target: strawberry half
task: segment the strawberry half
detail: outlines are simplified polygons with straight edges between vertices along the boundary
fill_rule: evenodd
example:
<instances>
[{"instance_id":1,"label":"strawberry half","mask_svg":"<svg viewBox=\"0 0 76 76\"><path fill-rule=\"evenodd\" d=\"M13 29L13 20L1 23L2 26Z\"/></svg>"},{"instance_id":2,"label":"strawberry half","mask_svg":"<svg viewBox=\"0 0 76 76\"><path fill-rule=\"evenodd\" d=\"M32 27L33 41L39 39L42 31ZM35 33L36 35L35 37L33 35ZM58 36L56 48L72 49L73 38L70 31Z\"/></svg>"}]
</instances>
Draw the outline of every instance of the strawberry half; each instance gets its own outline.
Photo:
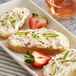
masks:
<instances>
[{"instance_id":1,"label":"strawberry half","mask_svg":"<svg viewBox=\"0 0 76 76\"><path fill-rule=\"evenodd\" d=\"M26 55L27 56L24 56L25 61L26 63L30 63L33 67L37 68L41 68L42 67L48 63L48 61L52 59L51 57L37 51L32 51L32 54L29 50Z\"/></svg>"},{"instance_id":2,"label":"strawberry half","mask_svg":"<svg viewBox=\"0 0 76 76\"><path fill-rule=\"evenodd\" d=\"M46 17L42 17L37 14L33 13L32 12L32 17L30 17L29 21L29 25L31 29L39 29L46 25L48 22L47 18Z\"/></svg>"}]
</instances>

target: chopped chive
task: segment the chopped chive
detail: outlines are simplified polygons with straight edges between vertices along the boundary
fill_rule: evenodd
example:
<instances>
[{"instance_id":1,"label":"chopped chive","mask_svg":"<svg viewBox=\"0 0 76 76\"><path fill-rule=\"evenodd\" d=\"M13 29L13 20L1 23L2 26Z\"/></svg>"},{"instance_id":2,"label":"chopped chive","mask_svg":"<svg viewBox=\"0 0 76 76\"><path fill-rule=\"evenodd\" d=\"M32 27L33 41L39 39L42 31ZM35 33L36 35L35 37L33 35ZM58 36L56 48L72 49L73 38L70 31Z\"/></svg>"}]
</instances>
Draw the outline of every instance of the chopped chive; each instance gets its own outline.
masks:
<instances>
[{"instance_id":1,"label":"chopped chive","mask_svg":"<svg viewBox=\"0 0 76 76\"><path fill-rule=\"evenodd\" d=\"M18 11L17 10L18 16L20 19L21 20L22 20L22 16L20 12Z\"/></svg>"},{"instance_id":2,"label":"chopped chive","mask_svg":"<svg viewBox=\"0 0 76 76\"><path fill-rule=\"evenodd\" d=\"M63 59L64 60L65 60L70 52L71 51L67 51L64 56Z\"/></svg>"},{"instance_id":3,"label":"chopped chive","mask_svg":"<svg viewBox=\"0 0 76 76\"><path fill-rule=\"evenodd\" d=\"M13 28L15 28L15 21L12 16L11 18L10 16L11 25L12 23Z\"/></svg>"},{"instance_id":4,"label":"chopped chive","mask_svg":"<svg viewBox=\"0 0 76 76\"><path fill-rule=\"evenodd\" d=\"M76 60L76 59L72 59L68 60L64 60L60 62L62 63L69 62L75 62Z\"/></svg>"},{"instance_id":5,"label":"chopped chive","mask_svg":"<svg viewBox=\"0 0 76 76\"><path fill-rule=\"evenodd\" d=\"M14 34L17 35L25 35L27 32L27 34L31 32L26 31L24 32L18 32Z\"/></svg>"},{"instance_id":6,"label":"chopped chive","mask_svg":"<svg viewBox=\"0 0 76 76\"><path fill-rule=\"evenodd\" d=\"M56 62L54 61L52 64L52 70L54 76L56 74L57 66ZM55 70L54 68L55 66Z\"/></svg>"},{"instance_id":7,"label":"chopped chive","mask_svg":"<svg viewBox=\"0 0 76 76\"><path fill-rule=\"evenodd\" d=\"M46 33L41 35L44 37L58 37L60 35L53 33Z\"/></svg>"},{"instance_id":8,"label":"chopped chive","mask_svg":"<svg viewBox=\"0 0 76 76\"><path fill-rule=\"evenodd\" d=\"M37 41L42 43L42 41L40 37L36 34L32 33L33 38L37 40Z\"/></svg>"},{"instance_id":9,"label":"chopped chive","mask_svg":"<svg viewBox=\"0 0 76 76\"><path fill-rule=\"evenodd\" d=\"M9 15L8 15L3 19L2 26L6 25L8 18L9 20Z\"/></svg>"}]
</instances>

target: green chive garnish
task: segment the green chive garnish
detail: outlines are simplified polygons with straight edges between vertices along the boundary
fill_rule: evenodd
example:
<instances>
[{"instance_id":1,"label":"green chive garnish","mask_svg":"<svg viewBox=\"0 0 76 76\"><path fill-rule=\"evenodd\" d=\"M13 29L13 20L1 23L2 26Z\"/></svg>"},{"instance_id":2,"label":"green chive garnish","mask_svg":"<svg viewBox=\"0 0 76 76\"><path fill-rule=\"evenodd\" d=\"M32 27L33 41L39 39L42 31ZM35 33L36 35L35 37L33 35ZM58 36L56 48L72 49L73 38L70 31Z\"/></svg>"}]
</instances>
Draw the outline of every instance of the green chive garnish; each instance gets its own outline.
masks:
<instances>
[{"instance_id":1,"label":"green chive garnish","mask_svg":"<svg viewBox=\"0 0 76 76\"><path fill-rule=\"evenodd\" d=\"M18 32L14 34L17 35L25 35L27 32L27 34L31 32L26 31L24 32Z\"/></svg>"},{"instance_id":2,"label":"green chive garnish","mask_svg":"<svg viewBox=\"0 0 76 76\"><path fill-rule=\"evenodd\" d=\"M64 60L65 60L70 52L71 51L67 51L64 56L63 59Z\"/></svg>"},{"instance_id":3,"label":"green chive garnish","mask_svg":"<svg viewBox=\"0 0 76 76\"><path fill-rule=\"evenodd\" d=\"M20 19L21 20L22 20L22 16L20 12L18 11L17 10L18 16Z\"/></svg>"},{"instance_id":4,"label":"green chive garnish","mask_svg":"<svg viewBox=\"0 0 76 76\"><path fill-rule=\"evenodd\" d=\"M57 66L56 62L54 61L52 64L52 70L54 76L56 74ZM55 66L55 70L54 68Z\"/></svg>"},{"instance_id":5,"label":"green chive garnish","mask_svg":"<svg viewBox=\"0 0 76 76\"><path fill-rule=\"evenodd\" d=\"M11 25L12 23L13 28L15 28L15 21L12 16L11 18L10 16Z\"/></svg>"},{"instance_id":6,"label":"green chive garnish","mask_svg":"<svg viewBox=\"0 0 76 76\"><path fill-rule=\"evenodd\" d=\"M33 33L32 34L33 38L37 40L37 41L42 43L42 42L41 38L37 35Z\"/></svg>"},{"instance_id":7,"label":"green chive garnish","mask_svg":"<svg viewBox=\"0 0 76 76\"><path fill-rule=\"evenodd\" d=\"M72 59L68 60L64 60L60 62L62 63L69 62L75 62L76 60L76 59Z\"/></svg>"},{"instance_id":8,"label":"green chive garnish","mask_svg":"<svg viewBox=\"0 0 76 76\"><path fill-rule=\"evenodd\" d=\"M9 15L8 15L3 19L2 26L6 25L8 18L9 20Z\"/></svg>"},{"instance_id":9,"label":"green chive garnish","mask_svg":"<svg viewBox=\"0 0 76 76\"><path fill-rule=\"evenodd\" d=\"M44 37L57 37L60 36L54 33L46 33L41 35Z\"/></svg>"}]
</instances>

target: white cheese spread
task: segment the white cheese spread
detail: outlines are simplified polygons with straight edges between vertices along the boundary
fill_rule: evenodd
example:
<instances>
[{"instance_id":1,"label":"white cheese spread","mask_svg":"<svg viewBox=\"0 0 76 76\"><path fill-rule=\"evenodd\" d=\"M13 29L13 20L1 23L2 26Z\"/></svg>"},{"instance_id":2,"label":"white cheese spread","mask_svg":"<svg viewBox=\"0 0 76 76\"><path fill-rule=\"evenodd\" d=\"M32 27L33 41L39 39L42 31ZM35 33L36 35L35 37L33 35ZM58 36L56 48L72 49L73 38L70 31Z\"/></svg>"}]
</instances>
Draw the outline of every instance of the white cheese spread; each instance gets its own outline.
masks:
<instances>
[{"instance_id":1,"label":"white cheese spread","mask_svg":"<svg viewBox=\"0 0 76 76\"><path fill-rule=\"evenodd\" d=\"M10 43L14 46L24 46L25 47L26 46L30 48L32 47L41 48L47 48L60 49L68 49L69 47L69 42L67 38L61 33L57 32L57 31L44 28L40 28L42 29L37 29L33 30L31 29L18 31L21 32L30 32L22 35L18 35L16 34L15 36L15 34L10 37L9 38ZM49 34L47 33L59 35L55 37L50 37L46 36L45 38L42 34ZM33 34L37 35L36 36L36 37L32 35Z\"/></svg>"},{"instance_id":2,"label":"white cheese spread","mask_svg":"<svg viewBox=\"0 0 76 76\"><path fill-rule=\"evenodd\" d=\"M52 59L44 68L44 76L66 76L71 72L75 70L76 70L76 66L75 68L76 64L76 50L72 49L70 49L65 52L61 54L57 55L54 57L52 57ZM54 65L53 66L53 64L54 64ZM55 69L56 69L56 70L55 71Z\"/></svg>"},{"instance_id":3,"label":"white cheese spread","mask_svg":"<svg viewBox=\"0 0 76 76\"><path fill-rule=\"evenodd\" d=\"M0 34L2 34L4 36L7 35L16 31L19 29L19 27L21 27L22 25L19 24L23 23L27 18L29 16L29 10L25 8L15 8L11 10L9 12L6 12L2 16L0 16ZM10 17L12 17L12 21L10 21ZM9 16L7 17L7 16ZM15 26L13 27L13 26ZM22 19L21 19L22 18ZM15 27L15 28L14 28Z\"/></svg>"}]
</instances>

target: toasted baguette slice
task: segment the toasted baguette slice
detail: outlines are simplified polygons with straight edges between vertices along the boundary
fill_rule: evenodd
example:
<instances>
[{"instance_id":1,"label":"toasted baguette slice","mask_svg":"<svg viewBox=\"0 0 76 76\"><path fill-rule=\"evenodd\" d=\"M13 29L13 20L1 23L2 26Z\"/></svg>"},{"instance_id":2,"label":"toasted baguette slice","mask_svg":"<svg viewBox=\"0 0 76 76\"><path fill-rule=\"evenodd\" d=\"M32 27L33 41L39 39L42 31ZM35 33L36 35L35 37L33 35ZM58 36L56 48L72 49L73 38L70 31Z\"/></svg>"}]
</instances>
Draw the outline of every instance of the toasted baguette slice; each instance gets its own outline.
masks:
<instances>
[{"instance_id":1,"label":"toasted baguette slice","mask_svg":"<svg viewBox=\"0 0 76 76\"><path fill-rule=\"evenodd\" d=\"M4 38L7 38L14 33L16 33L19 29L20 28L23 26L27 19L29 15L29 10L25 8L15 8L9 11L10 12L6 12L1 16L0 17L0 36Z\"/></svg>"},{"instance_id":2,"label":"toasted baguette slice","mask_svg":"<svg viewBox=\"0 0 76 76\"><path fill-rule=\"evenodd\" d=\"M74 70L76 70L76 67L75 66L76 66L76 50L73 49L69 49L66 51L62 53L52 57L52 60L51 61L49 61L49 63L46 66L44 66L44 68L43 68L43 74L44 74L44 76L73 76L76 75L76 72L75 73L72 73L72 75L69 75L70 72L73 72ZM74 74L74 75L73 74Z\"/></svg>"},{"instance_id":3,"label":"toasted baguette slice","mask_svg":"<svg viewBox=\"0 0 76 76\"><path fill-rule=\"evenodd\" d=\"M60 53L64 51L69 48L69 42L67 38L61 33L58 32L54 30L49 30L45 28L40 28L42 29L36 29L34 30L30 29L26 30L22 30L16 33L10 37L9 37L8 41L8 45L11 50L18 52L26 53L28 50L35 51L33 50L39 51L43 53L51 55Z\"/></svg>"}]
</instances>

